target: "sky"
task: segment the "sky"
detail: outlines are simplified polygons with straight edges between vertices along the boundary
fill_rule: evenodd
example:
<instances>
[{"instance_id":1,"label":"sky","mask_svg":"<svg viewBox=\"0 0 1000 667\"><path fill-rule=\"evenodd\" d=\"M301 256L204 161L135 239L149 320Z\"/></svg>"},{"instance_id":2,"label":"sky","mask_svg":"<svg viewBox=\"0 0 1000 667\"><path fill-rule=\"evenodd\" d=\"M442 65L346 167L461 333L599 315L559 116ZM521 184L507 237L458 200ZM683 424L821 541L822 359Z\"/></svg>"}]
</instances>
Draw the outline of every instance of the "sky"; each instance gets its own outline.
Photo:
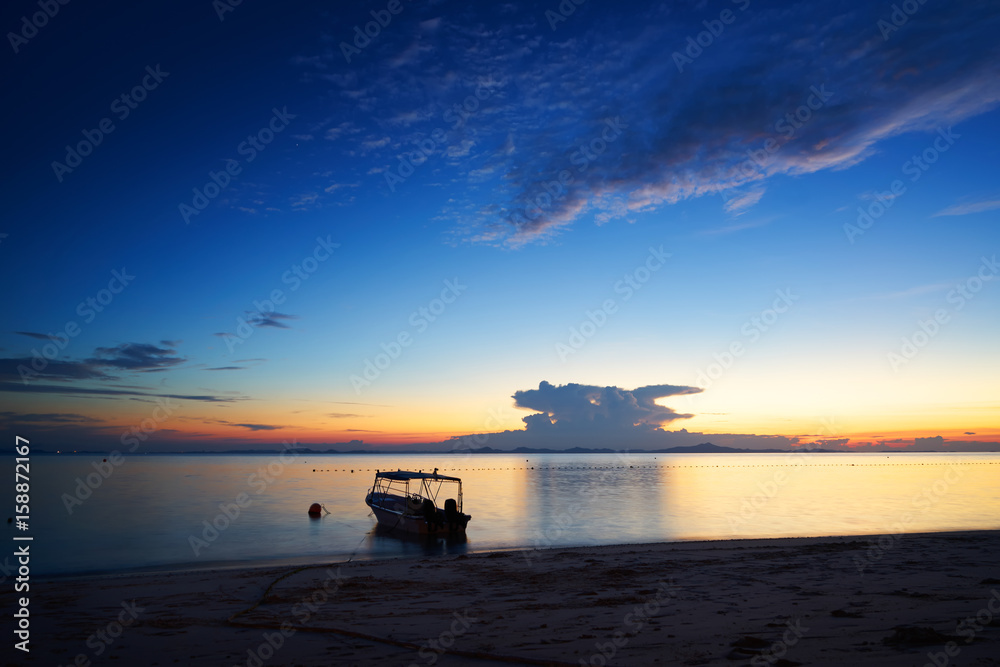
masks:
<instances>
[{"instance_id":1,"label":"sky","mask_svg":"<svg viewBox=\"0 0 1000 667\"><path fill-rule=\"evenodd\" d=\"M0 337L0 431L29 438L37 449L154 452L275 448L286 442L318 449L387 451L495 447L651 449L704 443L749 448L1000 450L1000 223L1000 41L1000 5L994 2L577 2L467 3L396 0L350 3L165 2L52 4L18 1L3 6L3 216L0 222L0 268L6 299Z\"/></svg>"}]
</instances>

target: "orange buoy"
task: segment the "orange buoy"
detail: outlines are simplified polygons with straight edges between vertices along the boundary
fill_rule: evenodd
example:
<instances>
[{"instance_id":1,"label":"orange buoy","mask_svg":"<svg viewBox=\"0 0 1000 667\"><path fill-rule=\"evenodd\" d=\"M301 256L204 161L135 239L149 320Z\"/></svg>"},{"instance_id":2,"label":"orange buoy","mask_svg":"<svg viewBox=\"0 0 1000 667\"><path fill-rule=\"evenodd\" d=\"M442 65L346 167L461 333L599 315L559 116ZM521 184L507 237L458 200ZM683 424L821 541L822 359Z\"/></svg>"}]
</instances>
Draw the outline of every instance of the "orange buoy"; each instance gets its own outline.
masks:
<instances>
[{"instance_id":1,"label":"orange buoy","mask_svg":"<svg viewBox=\"0 0 1000 667\"><path fill-rule=\"evenodd\" d=\"M308 513L310 517L320 517L322 513L322 506L318 503L313 503L309 508Z\"/></svg>"}]
</instances>

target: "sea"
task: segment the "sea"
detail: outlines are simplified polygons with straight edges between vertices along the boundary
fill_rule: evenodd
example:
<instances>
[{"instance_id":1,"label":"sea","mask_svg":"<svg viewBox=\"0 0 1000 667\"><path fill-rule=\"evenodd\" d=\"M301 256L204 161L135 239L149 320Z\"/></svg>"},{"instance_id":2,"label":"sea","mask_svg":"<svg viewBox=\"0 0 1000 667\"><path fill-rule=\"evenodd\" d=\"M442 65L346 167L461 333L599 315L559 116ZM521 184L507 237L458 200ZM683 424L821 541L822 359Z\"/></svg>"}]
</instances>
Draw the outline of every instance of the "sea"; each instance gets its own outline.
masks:
<instances>
[{"instance_id":1,"label":"sea","mask_svg":"<svg viewBox=\"0 0 1000 667\"><path fill-rule=\"evenodd\" d=\"M106 461L102 454L32 454L30 462L30 513L26 523L6 522L8 538L31 536L32 574L54 576L161 569L182 569L426 556L484 551L677 541L841 535L872 536L1000 528L1000 453L582 454L309 454L287 453L128 455ZM434 471L463 479L463 511L472 516L465 540L412 540L379 530L364 500L377 470ZM326 508L322 518L311 518L306 511L315 502ZM12 569L9 555L0 565L5 577Z\"/></svg>"}]
</instances>

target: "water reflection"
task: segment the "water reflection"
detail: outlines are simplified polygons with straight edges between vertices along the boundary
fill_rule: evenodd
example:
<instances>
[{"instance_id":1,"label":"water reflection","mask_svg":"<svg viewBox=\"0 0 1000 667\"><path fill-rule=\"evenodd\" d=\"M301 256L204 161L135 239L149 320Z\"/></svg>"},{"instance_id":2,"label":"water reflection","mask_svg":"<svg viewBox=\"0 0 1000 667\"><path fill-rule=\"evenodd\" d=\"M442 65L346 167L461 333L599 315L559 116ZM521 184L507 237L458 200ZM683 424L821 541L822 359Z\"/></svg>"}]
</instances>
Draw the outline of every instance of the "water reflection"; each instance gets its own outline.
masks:
<instances>
[{"instance_id":1,"label":"water reflection","mask_svg":"<svg viewBox=\"0 0 1000 667\"><path fill-rule=\"evenodd\" d=\"M424 556L463 554L469 552L469 543L466 535L459 534L447 535L421 535L398 530L393 530L385 526L377 525L366 534L365 551L370 555Z\"/></svg>"},{"instance_id":2,"label":"water reflection","mask_svg":"<svg viewBox=\"0 0 1000 667\"><path fill-rule=\"evenodd\" d=\"M266 485L254 484L275 456L150 456L129 458L81 503L67 507L65 499L91 471L92 456L39 456L32 529L37 543L46 545L33 563L39 573L129 569L157 565L291 558L382 557L413 556L492 549L751 537L884 534L903 528L908 532L1000 528L1000 454L874 454L555 455L462 455L369 455L311 456L272 469ZM472 515L466 543L432 540L430 544L380 532L364 501L376 469L433 470L463 478L464 511ZM244 492L251 500L229 521L219 513ZM318 501L331 512L318 520L308 518L307 509ZM208 542L194 553L192 535ZM214 538L205 522L222 526Z\"/></svg>"}]
</instances>

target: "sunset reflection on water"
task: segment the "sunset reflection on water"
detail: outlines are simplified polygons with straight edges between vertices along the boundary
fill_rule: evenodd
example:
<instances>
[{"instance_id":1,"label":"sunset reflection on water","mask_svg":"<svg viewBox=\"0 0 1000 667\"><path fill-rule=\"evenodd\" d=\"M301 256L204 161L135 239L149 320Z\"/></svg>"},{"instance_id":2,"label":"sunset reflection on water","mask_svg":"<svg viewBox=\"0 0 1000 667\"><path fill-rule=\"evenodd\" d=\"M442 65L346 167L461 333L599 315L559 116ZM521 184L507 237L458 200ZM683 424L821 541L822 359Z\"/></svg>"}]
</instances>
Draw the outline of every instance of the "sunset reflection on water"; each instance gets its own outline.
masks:
<instances>
[{"instance_id":1,"label":"sunset reflection on water","mask_svg":"<svg viewBox=\"0 0 1000 667\"><path fill-rule=\"evenodd\" d=\"M282 464L276 454L247 456L146 456L129 458L69 513L65 499L93 469L94 456L39 456L34 529L39 543L39 571L74 572L161 566L198 566L231 561L389 557L478 550L690 540L979 530L1000 528L1000 487L996 484L1000 454L799 454L623 455L610 454L370 455L315 455L288 457ZM376 532L364 498L377 469L434 470L463 478L465 512L472 515L466 542L416 543ZM305 510L317 501L331 512L322 519L309 519ZM227 506L231 515L240 494L247 494L236 518L219 517ZM213 537L212 524L224 527Z\"/></svg>"}]
</instances>

